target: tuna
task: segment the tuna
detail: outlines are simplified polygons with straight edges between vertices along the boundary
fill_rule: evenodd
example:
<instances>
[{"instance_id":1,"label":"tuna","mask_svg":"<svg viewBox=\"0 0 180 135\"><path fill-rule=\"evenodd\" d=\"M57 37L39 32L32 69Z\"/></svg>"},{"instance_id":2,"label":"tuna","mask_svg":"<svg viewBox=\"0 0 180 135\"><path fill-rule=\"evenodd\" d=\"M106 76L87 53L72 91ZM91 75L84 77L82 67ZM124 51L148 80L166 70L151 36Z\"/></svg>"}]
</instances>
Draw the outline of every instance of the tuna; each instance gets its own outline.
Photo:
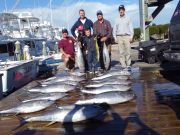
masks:
<instances>
[{"instance_id":1,"label":"tuna","mask_svg":"<svg viewBox=\"0 0 180 135\"><path fill-rule=\"evenodd\" d=\"M98 88L92 89L86 89L80 90L84 93L93 94L99 94L108 92L117 91L127 91L132 87L120 85L105 85L103 86Z\"/></svg>"},{"instance_id":2,"label":"tuna","mask_svg":"<svg viewBox=\"0 0 180 135\"><path fill-rule=\"evenodd\" d=\"M129 81L123 80L112 79L108 81L94 81L90 83L91 84L84 86L87 88L96 88L101 87L105 85L119 85L117 84L122 85L127 85L127 86L131 84L133 82Z\"/></svg>"},{"instance_id":3,"label":"tuna","mask_svg":"<svg viewBox=\"0 0 180 135\"><path fill-rule=\"evenodd\" d=\"M106 70L108 70L110 65L110 59L109 52L105 43L104 42L103 49L103 59L104 65Z\"/></svg>"},{"instance_id":4,"label":"tuna","mask_svg":"<svg viewBox=\"0 0 180 135\"><path fill-rule=\"evenodd\" d=\"M105 76L96 77L92 79L93 81L100 80L104 80L102 79L106 80L105 79L109 80L114 78L117 79L123 80L127 80L131 77L125 76L121 76L117 75L113 76L109 75L103 75Z\"/></svg>"},{"instance_id":5,"label":"tuna","mask_svg":"<svg viewBox=\"0 0 180 135\"><path fill-rule=\"evenodd\" d=\"M100 107L96 105L83 105L79 106L77 105L73 107L65 107L69 109L58 109L42 114L38 116L34 116L29 118L25 120L26 122L39 121L45 121L53 123L58 122L64 123L69 122L78 122L93 118L101 114L104 114L102 113L106 111Z\"/></svg>"},{"instance_id":6,"label":"tuna","mask_svg":"<svg viewBox=\"0 0 180 135\"><path fill-rule=\"evenodd\" d=\"M29 99L24 100L21 102L26 102L40 100L48 100L55 101L60 99L68 95L64 93L50 93L48 94L42 94L37 96L37 97Z\"/></svg>"},{"instance_id":7,"label":"tuna","mask_svg":"<svg viewBox=\"0 0 180 135\"><path fill-rule=\"evenodd\" d=\"M9 114L13 113L17 114L24 113L31 113L43 110L48 107L52 105L54 102L55 101L45 100L38 100L36 101L31 101L23 103L23 102L19 105L10 109L5 110L1 111L0 110L0 114Z\"/></svg>"},{"instance_id":8,"label":"tuna","mask_svg":"<svg viewBox=\"0 0 180 135\"><path fill-rule=\"evenodd\" d=\"M133 99L134 98L134 94L131 92L107 92L109 93L104 93L96 95L89 99L84 100L80 100L75 103L76 104L80 105L87 104L99 104L103 103L112 104L117 104L127 102Z\"/></svg>"},{"instance_id":9,"label":"tuna","mask_svg":"<svg viewBox=\"0 0 180 135\"><path fill-rule=\"evenodd\" d=\"M34 88L27 91L31 92L37 92L46 93L61 92L68 92L74 90L76 87L72 85L62 84L64 85L59 85L58 87L55 85L51 85L46 87L42 87Z\"/></svg>"},{"instance_id":10,"label":"tuna","mask_svg":"<svg viewBox=\"0 0 180 135\"><path fill-rule=\"evenodd\" d=\"M81 46L81 42L78 42L76 45L77 49L76 56L76 63L81 72L84 72L85 68L84 60L83 57L84 59L80 46Z\"/></svg>"}]
</instances>

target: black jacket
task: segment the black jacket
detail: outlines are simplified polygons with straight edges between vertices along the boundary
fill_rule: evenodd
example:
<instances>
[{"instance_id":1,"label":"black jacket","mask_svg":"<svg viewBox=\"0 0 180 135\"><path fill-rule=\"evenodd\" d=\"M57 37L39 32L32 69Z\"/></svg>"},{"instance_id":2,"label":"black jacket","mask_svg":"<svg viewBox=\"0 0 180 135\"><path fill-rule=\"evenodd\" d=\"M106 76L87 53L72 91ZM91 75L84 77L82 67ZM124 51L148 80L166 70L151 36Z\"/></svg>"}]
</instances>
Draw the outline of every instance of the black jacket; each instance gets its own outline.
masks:
<instances>
[{"instance_id":1,"label":"black jacket","mask_svg":"<svg viewBox=\"0 0 180 135\"><path fill-rule=\"evenodd\" d=\"M72 27L71 30L72 35L76 38L75 31L79 26L83 26L83 29L87 29L88 28L92 29L93 27L93 23L90 19L86 18L86 22L83 24L80 20L80 18L79 18Z\"/></svg>"},{"instance_id":2,"label":"black jacket","mask_svg":"<svg viewBox=\"0 0 180 135\"><path fill-rule=\"evenodd\" d=\"M91 36L89 37L85 36L84 39L84 44L85 48L89 51L96 51L96 43L95 36Z\"/></svg>"}]
</instances>

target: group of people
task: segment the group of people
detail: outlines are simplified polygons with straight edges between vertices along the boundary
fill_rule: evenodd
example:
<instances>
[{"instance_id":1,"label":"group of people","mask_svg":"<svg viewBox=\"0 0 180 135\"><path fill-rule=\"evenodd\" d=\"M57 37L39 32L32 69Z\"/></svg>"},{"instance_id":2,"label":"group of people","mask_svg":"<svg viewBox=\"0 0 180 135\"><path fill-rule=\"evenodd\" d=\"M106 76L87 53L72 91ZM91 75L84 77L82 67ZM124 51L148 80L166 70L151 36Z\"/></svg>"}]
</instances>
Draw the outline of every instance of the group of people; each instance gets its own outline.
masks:
<instances>
[{"instance_id":1,"label":"group of people","mask_svg":"<svg viewBox=\"0 0 180 135\"><path fill-rule=\"evenodd\" d=\"M68 30L63 28L62 33L62 39L60 40L58 45L60 50L60 53L62 53L62 58L64 61L66 68L72 71L74 70L75 64L75 51L74 46L75 42L81 42L81 48L85 65L85 72L87 71L91 72L97 70L98 62L99 61L100 66L101 70L105 70L105 68L103 60L103 47L104 43L105 43L108 49L110 58L111 58L111 51L112 37L114 37L116 43L118 43L119 56L119 60L122 67L126 69L129 69L131 64L131 59L130 52L131 46L130 44L133 40L134 31L133 30L133 26L131 21L125 14L125 9L124 5L120 5L118 9L120 17L116 18L116 20L113 29L110 22L103 17L103 12L99 9L96 14L97 16L97 21L93 22L85 16L85 11L82 9L79 10L79 13L80 17L71 28L71 32L73 36L74 37L70 37L68 34ZM97 53L99 53L99 60L97 57ZM98 47L98 52L97 50Z\"/></svg>"}]
</instances>

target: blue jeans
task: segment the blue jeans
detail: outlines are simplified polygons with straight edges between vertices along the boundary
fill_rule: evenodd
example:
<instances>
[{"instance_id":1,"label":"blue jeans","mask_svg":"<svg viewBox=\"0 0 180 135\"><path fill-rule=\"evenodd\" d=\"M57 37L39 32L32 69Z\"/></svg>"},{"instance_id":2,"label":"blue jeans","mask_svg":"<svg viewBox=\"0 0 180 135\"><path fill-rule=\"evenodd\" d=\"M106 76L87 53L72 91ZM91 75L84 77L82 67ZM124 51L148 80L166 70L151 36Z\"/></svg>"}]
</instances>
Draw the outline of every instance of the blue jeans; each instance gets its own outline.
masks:
<instances>
[{"instance_id":1,"label":"blue jeans","mask_svg":"<svg viewBox=\"0 0 180 135\"><path fill-rule=\"evenodd\" d=\"M88 67L89 71L93 71L97 70L97 64L96 51L88 51L87 58L88 63Z\"/></svg>"}]
</instances>

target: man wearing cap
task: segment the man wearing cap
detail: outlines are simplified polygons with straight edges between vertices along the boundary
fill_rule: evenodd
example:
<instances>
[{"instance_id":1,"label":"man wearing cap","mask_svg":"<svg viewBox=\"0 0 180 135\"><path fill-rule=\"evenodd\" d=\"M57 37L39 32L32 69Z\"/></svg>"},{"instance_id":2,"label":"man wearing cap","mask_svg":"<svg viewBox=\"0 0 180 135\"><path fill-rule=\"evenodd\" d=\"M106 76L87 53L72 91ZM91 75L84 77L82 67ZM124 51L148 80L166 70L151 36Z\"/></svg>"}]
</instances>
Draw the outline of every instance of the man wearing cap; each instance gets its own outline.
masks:
<instances>
[{"instance_id":1,"label":"man wearing cap","mask_svg":"<svg viewBox=\"0 0 180 135\"><path fill-rule=\"evenodd\" d=\"M93 22L89 19L85 17L85 11L82 9L80 9L79 12L80 17L79 18L72 27L71 30L71 34L72 32L73 37L78 38L78 32L76 31L79 31L87 29L92 29L93 27Z\"/></svg>"},{"instance_id":2,"label":"man wearing cap","mask_svg":"<svg viewBox=\"0 0 180 135\"><path fill-rule=\"evenodd\" d=\"M74 45L75 41L74 38L73 38L69 36L68 37L68 33L67 29L63 29L62 32L62 38L59 42L58 46L60 50L61 55L62 53L62 58L66 67L67 71L68 69L72 71L73 71L75 66L75 54Z\"/></svg>"},{"instance_id":3,"label":"man wearing cap","mask_svg":"<svg viewBox=\"0 0 180 135\"><path fill-rule=\"evenodd\" d=\"M112 43L108 42L111 40L112 33L112 29L111 25L109 21L103 18L103 14L101 10L97 11L97 21L93 23L95 24L93 26L94 34L97 35L97 38L99 49L100 58L99 56L100 66L103 71L104 70L105 70L103 59L103 46L104 42L105 42L108 48L109 52L110 56L111 55L111 51L110 50L111 46L110 44Z\"/></svg>"},{"instance_id":4,"label":"man wearing cap","mask_svg":"<svg viewBox=\"0 0 180 135\"><path fill-rule=\"evenodd\" d=\"M85 29L92 29L93 27L93 22L89 19L85 17L85 11L82 9L80 9L79 12L80 17L79 18L72 27L71 30L71 32L75 39L79 41L80 43L81 41L81 49L83 54L85 65L85 71L88 71L88 65L86 57L86 51L85 47L83 43L83 40L85 36Z\"/></svg>"},{"instance_id":5,"label":"man wearing cap","mask_svg":"<svg viewBox=\"0 0 180 135\"><path fill-rule=\"evenodd\" d=\"M115 24L113 30L113 35L115 39L115 40L118 44L118 47L120 55L120 63L123 68L130 70L131 60L130 52L131 48L131 47L130 43L132 42L134 33L133 26L131 21L130 18L125 15L125 9L124 5L120 5L119 8L119 13L120 15L115 22Z\"/></svg>"}]
</instances>

